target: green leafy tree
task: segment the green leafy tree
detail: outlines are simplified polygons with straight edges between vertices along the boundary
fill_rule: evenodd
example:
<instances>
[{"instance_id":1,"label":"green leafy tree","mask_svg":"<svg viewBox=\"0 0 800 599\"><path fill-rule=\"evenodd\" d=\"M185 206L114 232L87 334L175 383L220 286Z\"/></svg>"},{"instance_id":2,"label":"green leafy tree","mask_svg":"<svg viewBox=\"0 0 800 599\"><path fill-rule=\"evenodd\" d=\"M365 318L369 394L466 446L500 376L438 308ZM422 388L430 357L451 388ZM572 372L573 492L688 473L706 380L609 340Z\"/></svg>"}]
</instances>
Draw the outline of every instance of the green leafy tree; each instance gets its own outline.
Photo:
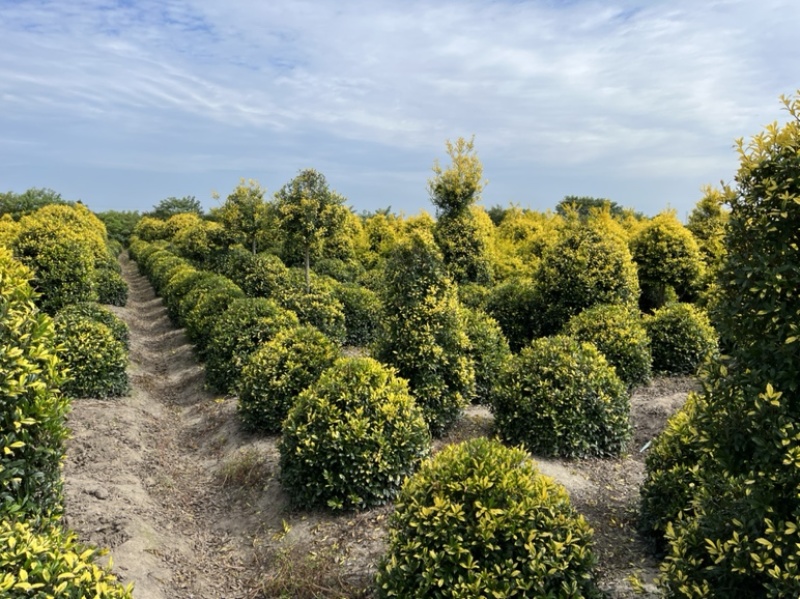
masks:
<instances>
[{"instance_id":1,"label":"green leafy tree","mask_svg":"<svg viewBox=\"0 0 800 599\"><path fill-rule=\"evenodd\" d=\"M237 187L229 194L221 207L212 211L211 216L223 224L237 242L250 249L254 255L270 244L270 238L274 237L276 229L275 215L269 202L265 200L265 190L253 179L246 181L242 179Z\"/></svg>"},{"instance_id":2,"label":"green leafy tree","mask_svg":"<svg viewBox=\"0 0 800 599\"><path fill-rule=\"evenodd\" d=\"M400 376L408 380L412 393L420 404L433 434L440 435L452 425L475 393L475 376L474 365L470 355L471 347L460 312L456 289L449 278L440 253L431 235L419 230L410 234L405 241L395 248L387 261L383 293L384 323L377 344L375 355L379 360L396 368Z\"/></svg>"},{"instance_id":3,"label":"green leafy tree","mask_svg":"<svg viewBox=\"0 0 800 599\"><path fill-rule=\"evenodd\" d=\"M583 220L587 218L591 215L593 210L609 210L612 215L617 216L622 216L626 209L610 199L587 196L566 195L556 206L556 213L562 216L566 216L570 210L575 210Z\"/></svg>"},{"instance_id":4,"label":"green leafy tree","mask_svg":"<svg viewBox=\"0 0 800 599\"><path fill-rule=\"evenodd\" d=\"M171 196L162 200L157 204L153 206L153 209L146 215L157 219L166 220L175 215L185 213L192 213L202 217L203 209L201 203L193 196L176 197Z\"/></svg>"},{"instance_id":5,"label":"green leafy tree","mask_svg":"<svg viewBox=\"0 0 800 599\"><path fill-rule=\"evenodd\" d=\"M493 228L488 218L489 227L481 226L471 209L478 199L485 184L482 165L474 149L474 138L467 140L460 138L454 143L447 140L446 147L452 164L445 169L436 161L433 167L434 176L427 184L432 203L437 207L437 220L434 230L434 236L443 254L443 258L456 282L489 282L491 278L491 265L488 257L489 237Z\"/></svg>"},{"instance_id":6,"label":"green leafy tree","mask_svg":"<svg viewBox=\"0 0 800 599\"><path fill-rule=\"evenodd\" d=\"M109 239L117 241L123 246L127 246L134 229L134 228L142 216L138 211L122 211L111 210L97 213L97 217L103 222L106 228Z\"/></svg>"},{"instance_id":7,"label":"green leafy tree","mask_svg":"<svg viewBox=\"0 0 800 599\"><path fill-rule=\"evenodd\" d=\"M323 174L313 169L305 169L275 194L281 229L286 237L284 244L284 261L288 264L296 263L298 255L302 257L306 275L306 283L310 288L310 271L312 258L319 256L325 243L346 221L347 208L343 206L344 197L329 188L327 181Z\"/></svg>"},{"instance_id":8,"label":"green leafy tree","mask_svg":"<svg viewBox=\"0 0 800 599\"><path fill-rule=\"evenodd\" d=\"M773 124L748 142L738 141L740 161L725 240L726 256L718 278L719 294L716 322L728 356L706 376L704 391L687 428L697 459L683 465L700 473L686 505L681 506L682 516L665 524L668 553L662 567L663 585L671 597L800 597L800 550L796 541L800 524L800 393L800 361L797 354L800 341L800 189L800 97L783 98L792 120L783 125ZM650 518L659 522L660 514L651 511Z\"/></svg>"},{"instance_id":9,"label":"green leafy tree","mask_svg":"<svg viewBox=\"0 0 800 599\"><path fill-rule=\"evenodd\" d=\"M13 192L0 193L0 215L9 214L14 220L18 220L24 215L37 211L38 209L51 204L66 204L70 203L63 199L60 193L48 188L30 188L24 192L17 194Z\"/></svg>"}]
</instances>

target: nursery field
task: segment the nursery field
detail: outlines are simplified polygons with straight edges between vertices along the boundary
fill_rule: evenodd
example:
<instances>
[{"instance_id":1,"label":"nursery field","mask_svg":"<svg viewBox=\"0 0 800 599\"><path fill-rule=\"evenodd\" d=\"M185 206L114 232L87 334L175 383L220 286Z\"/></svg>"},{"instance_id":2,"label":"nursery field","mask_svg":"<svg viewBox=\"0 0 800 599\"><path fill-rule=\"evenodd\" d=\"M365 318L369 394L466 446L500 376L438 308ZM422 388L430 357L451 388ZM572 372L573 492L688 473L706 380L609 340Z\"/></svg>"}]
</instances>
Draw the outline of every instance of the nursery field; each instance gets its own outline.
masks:
<instances>
[{"instance_id":1,"label":"nursery field","mask_svg":"<svg viewBox=\"0 0 800 599\"><path fill-rule=\"evenodd\" d=\"M83 541L110 549L116 574L125 582L135 581L135 597L150 598L369 597L377 561L385 550L384 535L391 506L335 516L325 513L293 512L278 480L278 437L255 437L241 431L235 399L214 396L203 388L204 372L183 332L170 323L166 309L135 265L124 254L120 260L130 289L127 306L113 309L130 326L130 376L132 391L125 397L112 400L85 399L74 403L68 422L73 434L68 444L65 472L67 525L76 530ZM632 398L633 438L624 457L616 459L537 459L540 469L567 487L575 507L594 527L600 587L611 597L657 597L652 581L658 569L646 541L634 531L639 488L645 474L643 448L663 427L667 417L680 407L696 383L690 378L662 378L636 390ZM435 451L452 442L492 434L492 416L484 407L470 407L445 438L436 441Z\"/></svg>"}]
</instances>

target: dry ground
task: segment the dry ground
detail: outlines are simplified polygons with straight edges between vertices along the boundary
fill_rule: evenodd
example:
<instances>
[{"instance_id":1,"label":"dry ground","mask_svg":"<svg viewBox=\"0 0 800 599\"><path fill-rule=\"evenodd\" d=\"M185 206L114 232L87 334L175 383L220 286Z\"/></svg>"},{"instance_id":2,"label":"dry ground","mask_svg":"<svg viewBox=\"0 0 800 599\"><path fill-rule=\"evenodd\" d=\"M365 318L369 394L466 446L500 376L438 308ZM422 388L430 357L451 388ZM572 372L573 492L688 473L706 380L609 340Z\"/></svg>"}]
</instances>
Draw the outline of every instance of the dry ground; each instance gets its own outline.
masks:
<instances>
[{"instance_id":1,"label":"dry ground","mask_svg":"<svg viewBox=\"0 0 800 599\"><path fill-rule=\"evenodd\" d=\"M375 565L384 548L383 537L391 506L341 516L291 511L277 479L277 437L258 438L243 433L238 426L234 399L213 396L203 389L203 373L183 332L172 327L162 303L133 263L122 257L123 272L131 288L127 307L114 309L131 327L130 394L120 399L76 401L68 422L73 432L65 466L67 523L87 542L109 548L120 579L135 582L134 596L141 599L227 599L268 597L369 597ZM541 469L566 486L575 505L595 527L600 584L612 598L657 596L651 583L658 567L634 529L637 491L643 477L645 452L639 451L662 428L667 417L682 404L695 382L681 378L658 380L634 393L631 409L635 432L628 456L611 460L538 460ZM447 438L436 445L491 433L491 414L483 408L471 407Z\"/></svg>"}]
</instances>

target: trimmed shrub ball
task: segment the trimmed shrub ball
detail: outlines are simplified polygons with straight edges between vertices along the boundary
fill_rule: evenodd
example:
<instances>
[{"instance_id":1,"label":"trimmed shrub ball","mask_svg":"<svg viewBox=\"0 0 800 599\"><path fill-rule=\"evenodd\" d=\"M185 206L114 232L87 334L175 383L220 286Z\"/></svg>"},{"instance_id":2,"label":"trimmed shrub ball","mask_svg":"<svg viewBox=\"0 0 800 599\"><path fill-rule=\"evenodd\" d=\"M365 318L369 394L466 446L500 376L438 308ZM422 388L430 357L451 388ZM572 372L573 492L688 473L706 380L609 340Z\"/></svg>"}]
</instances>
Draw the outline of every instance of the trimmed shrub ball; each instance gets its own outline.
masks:
<instances>
[{"instance_id":1,"label":"trimmed shrub ball","mask_svg":"<svg viewBox=\"0 0 800 599\"><path fill-rule=\"evenodd\" d=\"M706 313L690 304L678 303L665 306L655 311L651 317L646 318L645 324L650 340L654 371L666 374L694 374L703 363L717 352L717 335Z\"/></svg>"},{"instance_id":2,"label":"trimmed shrub ball","mask_svg":"<svg viewBox=\"0 0 800 599\"><path fill-rule=\"evenodd\" d=\"M505 447L498 442L479 438L447 447L421 467L404 485L389 524L388 551L379 566L377 578L378 597L412 599L500 597L539 598L543 597L584 598L601 596L594 583L592 569L596 561L592 551L592 530L585 519L573 509L566 490L550 478L541 474L524 450Z\"/></svg>"},{"instance_id":3,"label":"trimmed shrub ball","mask_svg":"<svg viewBox=\"0 0 800 599\"><path fill-rule=\"evenodd\" d=\"M314 327L306 325L284 329L250 355L242 371L239 386L239 413L247 428L268 433L280 433L281 426L298 394L317 381L322 372L331 366L339 356L339 349L329 338Z\"/></svg>"},{"instance_id":4,"label":"trimmed shrub ball","mask_svg":"<svg viewBox=\"0 0 800 599\"><path fill-rule=\"evenodd\" d=\"M123 343L116 338L109 327L90 318L76 315L63 319L56 317L55 321L56 339L63 348L60 356L63 366L68 369L68 379L61 388L67 396L78 398L87 397L100 398L124 395L130 389L126 370L128 361L128 353Z\"/></svg>"},{"instance_id":5,"label":"trimmed shrub ball","mask_svg":"<svg viewBox=\"0 0 800 599\"><path fill-rule=\"evenodd\" d=\"M308 508L326 507L332 510L360 509L385 503L395 497L405 479L429 453L430 436L422 411L409 393L407 383L388 368L370 358L343 358L323 373L318 381L299 395L284 422L280 451L281 480L296 506Z\"/></svg>"},{"instance_id":6,"label":"trimmed shrub ball","mask_svg":"<svg viewBox=\"0 0 800 599\"><path fill-rule=\"evenodd\" d=\"M603 354L611 365L615 367L617 374L623 382L630 386L646 383L650 379L652 363L649 339L640 314L634 307L620 304L603 304L589 308L571 318L564 330L564 334L571 336L578 340L593 343Z\"/></svg>"},{"instance_id":7,"label":"trimmed shrub ball","mask_svg":"<svg viewBox=\"0 0 800 599\"><path fill-rule=\"evenodd\" d=\"M630 433L629 413L630 405L624 384L596 347L589 343L583 343L565 336L536 339L511 360L500 381L492 406L495 417L495 426L501 438L509 444L522 444L535 454L566 457L618 455L624 448Z\"/></svg>"}]
</instances>

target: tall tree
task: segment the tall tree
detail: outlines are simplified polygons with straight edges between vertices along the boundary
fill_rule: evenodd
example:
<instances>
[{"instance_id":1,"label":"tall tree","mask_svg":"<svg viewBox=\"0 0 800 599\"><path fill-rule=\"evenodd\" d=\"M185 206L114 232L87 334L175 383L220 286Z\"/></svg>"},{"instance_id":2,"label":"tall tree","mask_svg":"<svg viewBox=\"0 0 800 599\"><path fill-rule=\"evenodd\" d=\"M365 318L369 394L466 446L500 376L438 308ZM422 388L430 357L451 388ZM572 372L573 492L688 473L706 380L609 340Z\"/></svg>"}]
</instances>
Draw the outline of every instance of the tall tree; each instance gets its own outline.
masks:
<instances>
[{"instance_id":1,"label":"tall tree","mask_svg":"<svg viewBox=\"0 0 800 599\"><path fill-rule=\"evenodd\" d=\"M319 254L330 236L345 224L347 208L343 205L345 198L329 188L327 181L323 174L313 169L304 169L275 194L276 206L281 228L286 237L284 244L284 260L288 263L293 262L295 247L301 253L305 270L307 288L310 288L310 269L312 256Z\"/></svg>"}]
</instances>

